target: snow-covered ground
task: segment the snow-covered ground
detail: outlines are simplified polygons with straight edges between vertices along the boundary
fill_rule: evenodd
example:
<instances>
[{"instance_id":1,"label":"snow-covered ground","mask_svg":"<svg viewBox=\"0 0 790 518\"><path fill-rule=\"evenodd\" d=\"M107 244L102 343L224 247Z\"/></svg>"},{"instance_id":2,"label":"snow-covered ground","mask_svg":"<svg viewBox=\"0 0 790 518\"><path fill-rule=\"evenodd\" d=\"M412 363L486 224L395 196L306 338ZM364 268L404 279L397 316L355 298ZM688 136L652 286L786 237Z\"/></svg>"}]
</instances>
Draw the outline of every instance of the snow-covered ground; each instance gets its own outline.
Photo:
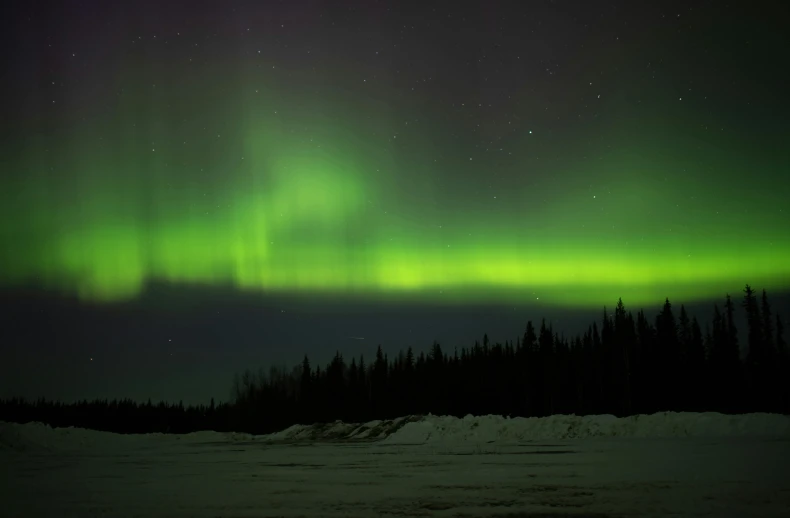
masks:
<instances>
[{"instance_id":1,"label":"snow-covered ground","mask_svg":"<svg viewBox=\"0 0 790 518\"><path fill-rule=\"evenodd\" d=\"M508 419L496 416L456 418L428 416L367 423L296 426L268 436L206 432L175 436L157 434L126 436L76 429L53 429L44 425L0 423L0 517L275 517L365 517L369 516L472 517L608 517L635 516L790 517L790 417L764 414L737 415L668 413L619 419L609 416L555 416L538 419Z\"/></svg>"}]
</instances>

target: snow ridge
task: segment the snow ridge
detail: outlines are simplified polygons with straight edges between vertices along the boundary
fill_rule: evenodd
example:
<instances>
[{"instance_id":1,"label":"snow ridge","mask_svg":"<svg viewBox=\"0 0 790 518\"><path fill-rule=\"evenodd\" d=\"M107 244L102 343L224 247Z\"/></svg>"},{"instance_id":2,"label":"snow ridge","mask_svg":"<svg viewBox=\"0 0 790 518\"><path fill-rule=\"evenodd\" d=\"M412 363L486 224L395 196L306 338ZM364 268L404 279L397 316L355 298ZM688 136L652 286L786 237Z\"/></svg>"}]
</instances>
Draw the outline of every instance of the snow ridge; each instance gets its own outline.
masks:
<instances>
[{"instance_id":1,"label":"snow ridge","mask_svg":"<svg viewBox=\"0 0 790 518\"><path fill-rule=\"evenodd\" d=\"M638 415L622 418L611 415L578 416L572 415L555 415L539 418L508 418L494 415L480 416L468 415L462 419L444 416L428 416L419 421L408 423L400 430L386 438L384 442L392 444L420 444L449 441L454 442L498 442L561 439L628 437L640 438L699 437L768 437L790 439L790 417L785 415L758 413L739 415L726 415L718 413L663 412L649 415Z\"/></svg>"},{"instance_id":2,"label":"snow ridge","mask_svg":"<svg viewBox=\"0 0 790 518\"><path fill-rule=\"evenodd\" d=\"M554 439L609 438L733 437L771 438L790 440L790 416L761 413L726 415L718 413L664 412L648 415L638 415L622 418L611 415L580 416L570 415L556 415L538 418L510 418L492 415L459 418L447 416L407 416L392 420L355 423L337 422L311 425L295 425L276 433L265 435L254 435L239 433L198 432L182 435L149 434L139 435L123 435L76 428L54 428L42 423L23 424L0 422L0 451L63 451L116 445L120 442L144 446L149 441L175 440L189 443L231 442L291 443L296 442L380 442L384 444L484 443L513 442Z\"/></svg>"}]
</instances>

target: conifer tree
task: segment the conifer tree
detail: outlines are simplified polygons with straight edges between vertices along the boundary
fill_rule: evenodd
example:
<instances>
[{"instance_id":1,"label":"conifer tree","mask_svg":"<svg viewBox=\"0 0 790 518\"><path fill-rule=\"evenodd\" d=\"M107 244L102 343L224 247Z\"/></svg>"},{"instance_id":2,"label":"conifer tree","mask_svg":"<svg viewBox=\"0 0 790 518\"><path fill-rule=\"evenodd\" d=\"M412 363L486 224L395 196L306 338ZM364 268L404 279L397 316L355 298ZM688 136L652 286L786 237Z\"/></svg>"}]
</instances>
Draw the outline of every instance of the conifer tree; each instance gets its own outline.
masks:
<instances>
[{"instance_id":1,"label":"conifer tree","mask_svg":"<svg viewBox=\"0 0 790 518\"><path fill-rule=\"evenodd\" d=\"M664 382L660 385L659 400L659 409L667 409L675 406L680 393L677 383L680 372L680 363L678 329L669 299L667 298L661 311L656 319L656 337L659 348L657 352L657 364Z\"/></svg>"},{"instance_id":2,"label":"conifer tree","mask_svg":"<svg viewBox=\"0 0 790 518\"><path fill-rule=\"evenodd\" d=\"M747 284L744 290L744 295L742 305L746 314L748 334L748 343L747 364L758 370L763 367L766 360L763 344L761 327L763 323L761 319L757 299L751 287Z\"/></svg>"},{"instance_id":3,"label":"conifer tree","mask_svg":"<svg viewBox=\"0 0 790 518\"><path fill-rule=\"evenodd\" d=\"M762 333L763 344L770 359L773 359L773 353L775 352L774 333L774 322L772 317L772 313L768 299L766 290L763 288L761 301Z\"/></svg>"},{"instance_id":4,"label":"conifer tree","mask_svg":"<svg viewBox=\"0 0 790 518\"><path fill-rule=\"evenodd\" d=\"M724 408L729 412L738 412L741 408L741 381L740 348L738 338L738 331L735 323L734 310L734 304L729 294L727 294L725 304L725 326L723 339L725 344L724 351L725 354L722 374L723 374L722 382L724 386L722 390L722 394L724 398Z\"/></svg>"},{"instance_id":5,"label":"conifer tree","mask_svg":"<svg viewBox=\"0 0 790 518\"><path fill-rule=\"evenodd\" d=\"M704 411L704 393L706 385L705 381L707 377L706 366L706 356L704 338L698 320L694 317L691 324L691 336L688 347L687 354L687 370L689 383L687 387L687 397L689 401L689 409L692 411Z\"/></svg>"}]
</instances>

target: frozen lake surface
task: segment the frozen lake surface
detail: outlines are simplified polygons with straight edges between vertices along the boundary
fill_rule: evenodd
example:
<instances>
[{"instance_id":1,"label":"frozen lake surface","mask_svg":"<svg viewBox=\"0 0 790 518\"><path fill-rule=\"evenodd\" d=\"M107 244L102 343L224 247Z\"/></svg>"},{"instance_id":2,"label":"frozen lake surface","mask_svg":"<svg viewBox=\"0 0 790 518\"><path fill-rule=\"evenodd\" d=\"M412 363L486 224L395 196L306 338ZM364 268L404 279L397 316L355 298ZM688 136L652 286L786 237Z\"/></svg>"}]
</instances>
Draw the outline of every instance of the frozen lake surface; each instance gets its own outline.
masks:
<instances>
[{"instance_id":1,"label":"frozen lake surface","mask_svg":"<svg viewBox=\"0 0 790 518\"><path fill-rule=\"evenodd\" d=\"M155 435L123 436L73 429L54 429L35 424L21 425L0 424L0 515L11 517L326 517L418 516L423 517L604 517L641 516L790 517L790 438L781 426L786 416L773 416L775 433L750 433L748 427L740 426L740 432L706 437L685 436L516 438L505 432L502 439L490 438L512 421L501 418L424 418L412 423L375 422L365 427L336 424L334 430L296 427L271 436L253 436L207 432L178 436ZM351 440L353 426L368 440L375 430L377 441ZM539 435L567 435L567 429L555 427ZM458 436L457 430L483 430L483 434ZM457 432L440 434L451 422ZM422 431L433 429L433 441Z\"/></svg>"}]
</instances>

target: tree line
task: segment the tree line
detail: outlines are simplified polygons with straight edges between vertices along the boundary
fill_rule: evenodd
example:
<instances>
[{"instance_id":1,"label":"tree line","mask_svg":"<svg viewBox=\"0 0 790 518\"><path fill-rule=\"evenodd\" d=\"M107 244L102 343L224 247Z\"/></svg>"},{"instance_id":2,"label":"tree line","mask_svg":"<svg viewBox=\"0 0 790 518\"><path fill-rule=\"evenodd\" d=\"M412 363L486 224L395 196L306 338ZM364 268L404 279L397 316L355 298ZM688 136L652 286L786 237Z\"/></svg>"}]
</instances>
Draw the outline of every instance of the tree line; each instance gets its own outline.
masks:
<instances>
[{"instance_id":1,"label":"tree line","mask_svg":"<svg viewBox=\"0 0 790 518\"><path fill-rule=\"evenodd\" d=\"M228 403L215 404L213 397L208 405L186 405L182 402L175 403L161 402L154 404L151 400L141 403L128 399L115 400L99 399L91 401L85 400L69 403L47 400L43 398L31 401L20 398L0 399L0 421L21 423L40 422L56 427L74 427L119 433L188 433L201 430L232 431L228 426L231 422L233 406Z\"/></svg>"},{"instance_id":2,"label":"tree line","mask_svg":"<svg viewBox=\"0 0 790 518\"><path fill-rule=\"evenodd\" d=\"M736 304L728 294L721 307L714 304L711 321L702 326L696 317L690 318L682 304L677 312L668 299L653 320L642 309L634 315L620 300L613 311L606 310L583 334L566 338L542 320L538 326L528 321L523 335L505 343L490 343L487 335L469 347L448 351L435 341L428 352L415 353L411 347L391 357L379 347L368 363L363 355L348 362L339 350L327 366L312 365L307 355L293 370L271 368L268 372L248 370L234 377L230 403L195 406L108 401L82 402L70 405L55 402L12 400L0 401L0 419L11 421L42 421L58 426L76 426L120 432L184 432L207 429L268 434L295 424L336 421L359 422L414 414L540 416L556 414L612 414L620 416L668 411L769 412L790 413L790 368L782 318L774 315L765 290L758 294L747 284L740 305L747 325L742 336L735 324Z\"/></svg>"}]
</instances>

